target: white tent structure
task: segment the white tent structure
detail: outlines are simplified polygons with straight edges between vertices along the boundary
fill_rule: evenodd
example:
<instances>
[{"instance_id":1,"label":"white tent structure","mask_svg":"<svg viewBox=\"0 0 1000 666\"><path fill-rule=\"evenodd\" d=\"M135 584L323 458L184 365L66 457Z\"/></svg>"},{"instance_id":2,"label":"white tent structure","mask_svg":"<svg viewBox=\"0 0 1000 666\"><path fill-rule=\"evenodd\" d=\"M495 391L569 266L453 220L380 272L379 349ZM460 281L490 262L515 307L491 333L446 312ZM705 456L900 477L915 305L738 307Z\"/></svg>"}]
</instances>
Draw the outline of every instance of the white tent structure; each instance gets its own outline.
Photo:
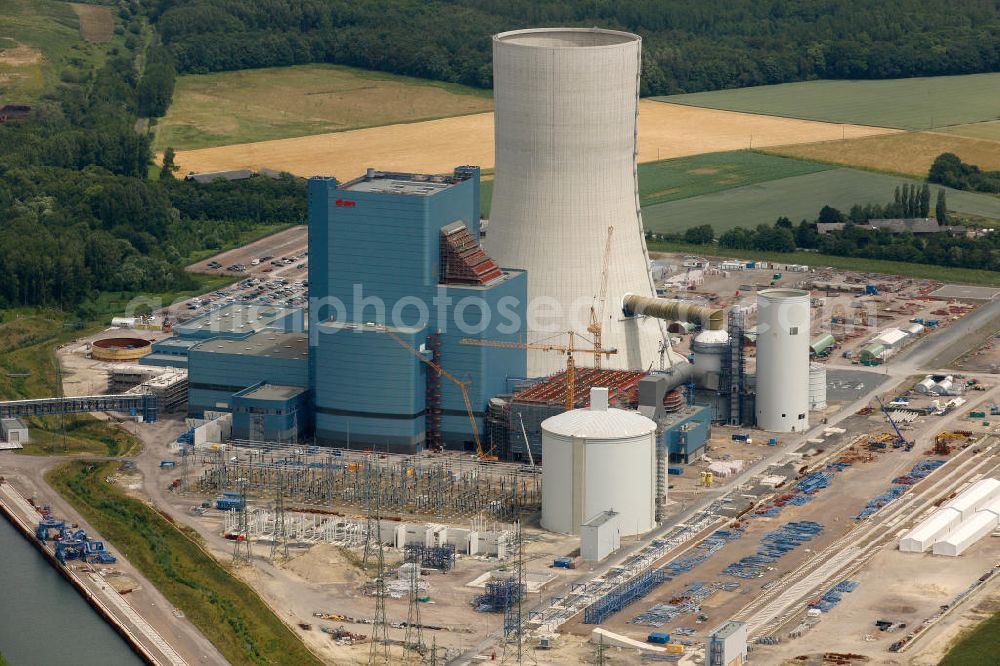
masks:
<instances>
[{"instance_id":1,"label":"white tent structure","mask_svg":"<svg viewBox=\"0 0 1000 666\"><path fill-rule=\"evenodd\" d=\"M998 524L998 515L990 511L978 511L944 539L933 544L933 554L955 557L959 555L974 543L994 530Z\"/></svg>"},{"instance_id":2,"label":"white tent structure","mask_svg":"<svg viewBox=\"0 0 1000 666\"><path fill-rule=\"evenodd\" d=\"M972 517L976 510L992 502L1000 493L1000 481L992 478L984 478L975 483L956 497L945 504L941 508L954 508L962 514L964 521Z\"/></svg>"},{"instance_id":3,"label":"white tent structure","mask_svg":"<svg viewBox=\"0 0 1000 666\"><path fill-rule=\"evenodd\" d=\"M948 535L955 527L961 523L963 517L961 512L951 507L947 507L934 512L930 517L922 521L901 539L899 543L899 550L905 552L925 552L931 549L935 543Z\"/></svg>"}]
</instances>

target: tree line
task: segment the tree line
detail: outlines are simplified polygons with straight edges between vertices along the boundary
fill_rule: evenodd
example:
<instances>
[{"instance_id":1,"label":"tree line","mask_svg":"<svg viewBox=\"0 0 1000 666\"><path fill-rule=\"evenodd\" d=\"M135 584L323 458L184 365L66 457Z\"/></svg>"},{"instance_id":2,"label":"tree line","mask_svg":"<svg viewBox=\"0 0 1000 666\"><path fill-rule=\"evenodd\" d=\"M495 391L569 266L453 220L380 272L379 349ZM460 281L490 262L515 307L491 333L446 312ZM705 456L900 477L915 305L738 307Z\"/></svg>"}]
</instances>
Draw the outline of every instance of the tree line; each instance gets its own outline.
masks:
<instances>
[{"instance_id":1,"label":"tree line","mask_svg":"<svg viewBox=\"0 0 1000 666\"><path fill-rule=\"evenodd\" d=\"M964 162L956 155L952 153L943 153L936 158L929 171L928 180L933 183L937 183L957 189L968 190L996 194L1000 194L1000 171L983 171L976 165Z\"/></svg>"},{"instance_id":2,"label":"tree line","mask_svg":"<svg viewBox=\"0 0 1000 666\"><path fill-rule=\"evenodd\" d=\"M874 79L1000 71L1000 20L994 0L968 0L959 4L945 0L841 0L831 4L805 0L732 0L728 2L633 0L625 2L573 2L569 0L231 0L147 0L165 45L171 49L180 72L194 73L319 62L329 62L482 87L492 86L491 34L510 29L551 26L597 26L635 32L644 37L642 95L668 94L816 79Z\"/></svg>"},{"instance_id":3,"label":"tree line","mask_svg":"<svg viewBox=\"0 0 1000 666\"><path fill-rule=\"evenodd\" d=\"M813 221L803 219L796 226L788 217L780 217L773 225L761 224L754 228L739 227L727 230L717 237L711 225L702 225L685 230L682 234L657 236L649 233L649 237L704 245L717 243L720 248L785 253L801 250L815 251L822 254L1000 271L1000 234L993 233L972 237L962 234L939 233L915 235L909 232L895 233L885 229L874 229L864 223L870 220L891 217L927 217L922 212L929 208L930 193L928 186L913 186L897 188L892 201L884 205L854 205L847 214L825 205ZM946 221L945 209L947 205L944 190L939 190L935 198L935 212L941 222ZM844 222L844 228L819 234L816 222ZM911 203L908 197L916 191L915 200Z\"/></svg>"},{"instance_id":4,"label":"tree line","mask_svg":"<svg viewBox=\"0 0 1000 666\"><path fill-rule=\"evenodd\" d=\"M301 222L305 217L305 182L288 176L277 180L262 177L240 182L197 183L176 180L168 168L157 181L147 178L152 159L150 134L137 128L137 117L162 113L169 104L170 87L161 88L161 83L172 78L172 53L159 46L146 47L132 39L133 47L112 46L99 69L75 71L50 89L25 120L0 124L0 276L0 307L41 305L80 309L102 292L169 291L197 286L182 269L185 258L200 250L221 248L226 240L263 224ZM134 2L122 5L119 19L136 20L141 7Z\"/></svg>"}]
</instances>

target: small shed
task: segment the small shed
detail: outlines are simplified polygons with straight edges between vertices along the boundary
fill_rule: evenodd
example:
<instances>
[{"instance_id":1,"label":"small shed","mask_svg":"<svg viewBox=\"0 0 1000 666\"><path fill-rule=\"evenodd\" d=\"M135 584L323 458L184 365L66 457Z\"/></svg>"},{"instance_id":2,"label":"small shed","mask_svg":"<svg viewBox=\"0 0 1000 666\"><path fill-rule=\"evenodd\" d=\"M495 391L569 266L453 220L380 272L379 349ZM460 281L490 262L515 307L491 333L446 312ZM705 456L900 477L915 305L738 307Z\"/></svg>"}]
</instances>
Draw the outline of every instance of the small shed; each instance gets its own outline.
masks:
<instances>
[{"instance_id":1,"label":"small shed","mask_svg":"<svg viewBox=\"0 0 1000 666\"><path fill-rule=\"evenodd\" d=\"M602 512L580 526L580 553L583 560L599 562L603 560L609 555L620 547L620 534L618 514L611 510Z\"/></svg>"},{"instance_id":2,"label":"small shed","mask_svg":"<svg viewBox=\"0 0 1000 666\"><path fill-rule=\"evenodd\" d=\"M18 418L5 418L0 420L0 440L6 443L15 444L22 444L29 441L28 427Z\"/></svg>"}]
</instances>

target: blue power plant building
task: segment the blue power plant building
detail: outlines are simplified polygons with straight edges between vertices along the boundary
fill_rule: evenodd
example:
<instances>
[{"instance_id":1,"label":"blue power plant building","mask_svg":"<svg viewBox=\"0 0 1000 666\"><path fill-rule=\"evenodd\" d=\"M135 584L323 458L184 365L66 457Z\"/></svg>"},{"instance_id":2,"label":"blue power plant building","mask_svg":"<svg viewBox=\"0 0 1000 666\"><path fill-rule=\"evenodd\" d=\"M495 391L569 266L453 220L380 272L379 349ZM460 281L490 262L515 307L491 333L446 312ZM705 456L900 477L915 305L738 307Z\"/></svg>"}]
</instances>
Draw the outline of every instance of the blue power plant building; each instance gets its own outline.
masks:
<instances>
[{"instance_id":1,"label":"blue power plant building","mask_svg":"<svg viewBox=\"0 0 1000 666\"><path fill-rule=\"evenodd\" d=\"M307 327L300 309L232 304L175 328L176 336L158 344L152 362L189 367L189 415L197 418L214 411L232 412L234 438L290 442L313 436L318 444L408 453L440 447L474 450L470 410L482 434L489 398L506 390L508 378L526 376L526 351L514 346L477 346L469 341L520 342L525 334L527 274L498 266L480 247L479 167L459 167L447 176L369 171L363 176L345 183L319 176L308 181L310 306Z\"/></svg>"},{"instance_id":2,"label":"blue power plant building","mask_svg":"<svg viewBox=\"0 0 1000 666\"><path fill-rule=\"evenodd\" d=\"M471 449L475 447L462 388L420 359L430 360L466 386L471 408L481 433L489 398L505 390L507 377L524 377L527 359L524 349L467 345L464 339L516 342L524 337L528 277L521 271L498 267L480 247L479 167L458 167L449 177L369 171L363 176L343 184L327 177L309 180L310 327L309 336L311 384L317 442L400 452L440 447Z\"/></svg>"}]
</instances>

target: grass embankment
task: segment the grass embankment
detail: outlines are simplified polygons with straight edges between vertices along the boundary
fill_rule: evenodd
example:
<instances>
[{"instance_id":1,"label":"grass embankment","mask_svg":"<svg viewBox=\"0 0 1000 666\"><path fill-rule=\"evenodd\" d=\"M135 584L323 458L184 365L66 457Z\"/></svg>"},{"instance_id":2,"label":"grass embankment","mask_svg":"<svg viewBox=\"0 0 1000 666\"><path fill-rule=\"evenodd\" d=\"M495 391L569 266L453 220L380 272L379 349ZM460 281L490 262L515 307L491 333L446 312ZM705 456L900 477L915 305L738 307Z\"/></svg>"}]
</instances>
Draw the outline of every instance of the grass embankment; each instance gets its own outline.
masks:
<instances>
[{"instance_id":1,"label":"grass embankment","mask_svg":"<svg viewBox=\"0 0 1000 666\"><path fill-rule=\"evenodd\" d=\"M677 95L655 98L663 101L703 107L823 121L917 130L931 129L946 126L995 120L1000 103L1000 72L970 75L858 81L842 80L822 80Z\"/></svg>"},{"instance_id":2,"label":"grass embankment","mask_svg":"<svg viewBox=\"0 0 1000 666\"><path fill-rule=\"evenodd\" d=\"M46 481L65 498L118 550L127 554L128 558L170 602L182 611L232 664L290 665L321 664L288 627L272 612L251 587L234 577L200 546L197 536L190 529L176 526L150 507L126 495L114 485L110 485L103 480L117 470L117 463L90 464L70 461L46 473Z\"/></svg>"},{"instance_id":3,"label":"grass embankment","mask_svg":"<svg viewBox=\"0 0 1000 666\"><path fill-rule=\"evenodd\" d=\"M158 152L169 146L185 150L311 135L392 124L421 121L492 110L491 92L463 86L327 64L311 64L287 67L257 69L182 76L178 78L172 104L166 116L158 123L155 147Z\"/></svg>"},{"instance_id":4,"label":"grass embankment","mask_svg":"<svg viewBox=\"0 0 1000 666\"><path fill-rule=\"evenodd\" d=\"M1000 663L1000 612L982 623L970 632L962 637L948 652L938 666L981 666Z\"/></svg>"},{"instance_id":5,"label":"grass embankment","mask_svg":"<svg viewBox=\"0 0 1000 666\"><path fill-rule=\"evenodd\" d=\"M738 258L752 260L760 260L781 264L802 264L819 269L828 267L843 270L894 275L952 283L1000 287L1000 272L871 259L850 257L843 257L807 252L778 253L774 252L759 252L752 250L730 250L711 245L695 245L664 241L647 241L649 251L680 253L717 258Z\"/></svg>"}]
</instances>

